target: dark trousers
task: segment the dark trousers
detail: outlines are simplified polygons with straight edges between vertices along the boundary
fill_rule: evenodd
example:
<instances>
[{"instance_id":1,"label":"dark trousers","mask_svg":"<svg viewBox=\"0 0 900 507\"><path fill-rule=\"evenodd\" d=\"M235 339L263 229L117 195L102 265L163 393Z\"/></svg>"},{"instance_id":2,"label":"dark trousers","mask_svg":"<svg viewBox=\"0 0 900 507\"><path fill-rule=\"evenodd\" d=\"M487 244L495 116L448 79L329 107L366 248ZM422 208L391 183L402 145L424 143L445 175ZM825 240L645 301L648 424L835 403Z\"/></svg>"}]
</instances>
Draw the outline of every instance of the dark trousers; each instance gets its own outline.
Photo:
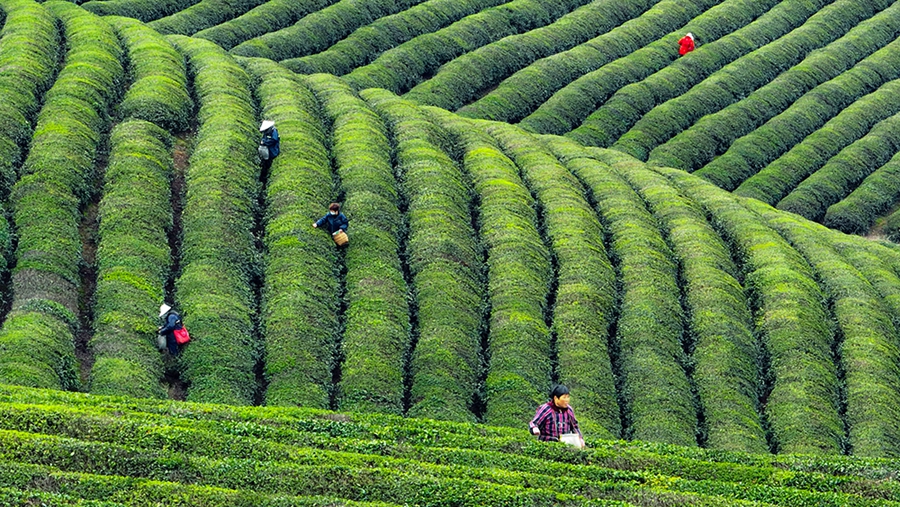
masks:
<instances>
[{"instance_id":1,"label":"dark trousers","mask_svg":"<svg viewBox=\"0 0 900 507\"><path fill-rule=\"evenodd\" d=\"M179 346L175 338L174 333L166 333L166 340L169 353L173 356L177 356L179 352Z\"/></svg>"}]
</instances>

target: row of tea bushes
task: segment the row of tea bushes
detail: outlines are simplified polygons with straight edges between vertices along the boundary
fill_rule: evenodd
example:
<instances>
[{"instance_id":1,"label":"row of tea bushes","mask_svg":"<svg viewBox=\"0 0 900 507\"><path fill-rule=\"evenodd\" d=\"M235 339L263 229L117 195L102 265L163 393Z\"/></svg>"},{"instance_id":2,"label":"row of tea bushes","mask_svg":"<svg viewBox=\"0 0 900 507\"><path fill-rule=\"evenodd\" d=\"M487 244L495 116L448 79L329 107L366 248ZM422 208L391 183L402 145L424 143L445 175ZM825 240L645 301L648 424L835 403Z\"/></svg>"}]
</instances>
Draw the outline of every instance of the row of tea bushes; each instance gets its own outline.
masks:
<instances>
[{"instance_id":1,"label":"row of tea bushes","mask_svg":"<svg viewBox=\"0 0 900 507\"><path fill-rule=\"evenodd\" d=\"M876 220L892 207L900 198L900 156L895 154L890 160L865 178L850 194L840 201L828 207L822 221L825 226L848 233L861 234L866 233Z\"/></svg>"},{"instance_id":2,"label":"row of tea bushes","mask_svg":"<svg viewBox=\"0 0 900 507\"><path fill-rule=\"evenodd\" d=\"M0 379L6 382L63 389L76 388L79 382L75 368L74 334L78 309L79 263L82 253L82 242L79 232L81 208L91 196L96 167L95 155L101 149L101 138L108 128L108 113L115 103L124 75L121 63L122 52L113 29L98 17L68 2L49 2L43 5L63 21L68 50L65 64L46 96L46 101L38 117L30 152L22 169L22 177L12 190L11 200L18 237L16 270L13 276L13 309L0 332Z\"/></svg>"},{"instance_id":3,"label":"row of tea bushes","mask_svg":"<svg viewBox=\"0 0 900 507\"><path fill-rule=\"evenodd\" d=\"M779 40L777 44L769 44L727 65L684 93L655 107L634 124L632 128L613 144L613 148L645 160L651 159L651 164L687 169L697 168L691 161L693 150L709 150L711 144L728 144L737 135L748 132L781 111L816 86L835 77L893 41L900 25L900 8L889 8L873 16L871 8L854 8L850 13L835 4L834 8L823 9L802 26ZM690 138L675 146L673 152L654 150L705 116L703 124L725 122L710 130L716 132L715 142L702 145ZM883 81L870 84L867 92ZM691 150L685 154L678 146Z\"/></svg>"},{"instance_id":4,"label":"row of tea bushes","mask_svg":"<svg viewBox=\"0 0 900 507\"><path fill-rule=\"evenodd\" d=\"M410 103L382 90L366 90L361 95L385 120L394 138L398 178L406 203L408 222L408 239L406 248L412 293L416 302L416 339L410 361L411 379L409 416L464 421L474 421L471 408L481 369L482 284L483 254L473 229L471 186L449 151L452 143L447 132Z\"/></svg>"},{"instance_id":5,"label":"row of tea bushes","mask_svg":"<svg viewBox=\"0 0 900 507\"><path fill-rule=\"evenodd\" d=\"M685 366L686 360L683 344L684 318L677 278L677 267L673 261L673 253L663 238L655 221L638 195L627 183L604 163L572 153L572 145L563 145L556 148L565 157L566 167L582 181L592 196L593 204L609 235L608 248L615 263L620 286L615 340L618 348L618 369L621 375L619 394L624 416L623 436L629 439L650 440L697 446L697 412Z\"/></svg>"},{"instance_id":6,"label":"row of tea bushes","mask_svg":"<svg viewBox=\"0 0 900 507\"><path fill-rule=\"evenodd\" d=\"M181 356L182 378L189 384L187 399L242 405L252 403L257 389L254 368L260 353L260 345L254 338L253 316L256 311L254 280L259 277L258 257L253 231L259 184L259 167L256 152L258 134L249 76L223 49L208 41L170 35L168 39L186 57L199 107L198 120L200 125L185 177L186 197L182 218L183 232L180 275L176 282L177 298L182 315L192 334L192 340Z\"/></svg>"},{"instance_id":7,"label":"row of tea bushes","mask_svg":"<svg viewBox=\"0 0 900 507\"><path fill-rule=\"evenodd\" d=\"M525 33L509 36L466 53L442 66L433 77L416 85L403 97L416 103L432 105L450 110L457 109L496 85L514 72L537 60L569 49L591 38L607 32L644 12L659 0L632 0L627 2L607 0L587 4L563 16L552 23Z\"/></svg>"},{"instance_id":8,"label":"row of tea bushes","mask_svg":"<svg viewBox=\"0 0 900 507\"><path fill-rule=\"evenodd\" d=\"M611 165L640 195L658 221L679 263L679 278L684 287L684 306L688 317L691 348L692 377L697 389L705 427L701 440L708 448L760 453L768 450L765 436L758 412L757 354L752 317L738 279L739 272L733 261L729 250L697 204L683 196L666 178L643 167L637 160L605 150L599 157Z\"/></svg>"},{"instance_id":9,"label":"row of tea bushes","mask_svg":"<svg viewBox=\"0 0 900 507\"><path fill-rule=\"evenodd\" d=\"M713 44L717 39L737 30L771 10L779 11L785 8L781 3L773 1L726 0L711 8L707 3L702 4L700 13L691 19L680 29L625 56L607 63L565 85L522 120L521 126L527 130L540 133L563 134L576 128L593 112L626 83L635 83L670 65L677 56L677 41L687 32L695 33L702 43L698 50ZM725 48L719 50L713 45L716 57L723 58L729 55Z\"/></svg>"},{"instance_id":10,"label":"row of tea bushes","mask_svg":"<svg viewBox=\"0 0 900 507\"><path fill-rule=\"evenodd\" d=\"M201 1L202 0L93 0L80 4L84 9L101 16L113 15L134 18L144 22L148 22L175 14Z\"/></svg>"},{"instance_id":11,"label":"row of tea bushes","mask_svg":"<svg viewBox=\"0 0 900 507\"><path fill-rule=\"evenodd\" d=\"M268 1L235 18L199 31L193 34L193 37L207 39L228 50L246 41L290 26L307 16L333 4L339 0L310 0L299 2L292 0L268 0Z\"/></svg>"},{"instance_id":12,"label":"row of tea bushes","mask_svg":"<svg viewBox=\"0 0 900 507\"><path fill-rule=\"evenodd\" d=\"M683 25L717 3L712 0L696 0L686 1L664 0L656 3L638 17L631 19L607 32L569 50L539 59L500 82L496 88L457 110L462 116L515 123L531 113L554 93L577 78L602 66L663 38L671 31Z\"/></svg>"},{"instance_id":13,"label":"row of tea bushes","mask_svg":"<svg viewBox=\"0 0 900 507\"><path fill-rule=\"evenodd\" d=\"M173 133L186 131L189 127L193 112L193 102L189 93L184 58L163 36L139 22L128 18L113 16L105 18L114 27L126 48L129 63L128 67L132 83L117 109L119 117L147 120Z\"/></svg>"},{"instance_id":14,"label":"row of tea bushes","mask_svg":"<svg viewBox=\"0 0 900 507\"><path fill-rule=\"evenodd\" d=\"M745 197L752 197L774 206L802 181L815 172L842 150L865 135L878 123L900 112L900 80L894 80L856 101L830 120L821 128L810 134L795 146L782 146L770 139L768 148L757 157L749 158L751 170L747 174L753 174L734 190L735 194ZM699 175L716 183L720 178L724 183L730 176L715 162L698 171ZM733 167L740 172L746 164L735 159ZM719 158L733 160L727 153ZM770 157L775 159L766 165Z\"/></svg>"},{"instance_id":15,"label":"row of tea bushes","mask_svg":"<svg viewBox=\"0 0 900 507\"><path fill-rule=\"evenodd\" d=\"M30 0L4 0L0 5L6 15L0 35L0 67L3 71L0 75L0 157L0 194L6 196L17 178L16 171L22 161L23 153L31 140L33 122L42 102L42 95L50 86L56 75L59 50L59 33L54 15L42 5Z\"/></svg>"},{"instance_id":16,"label":"row of tea bushes","mask_svg":"<svg viewBox=\"0 0 900 507\"><path fill-rule=\"evenodd\" d=\"M721 234L729 243L744 275L743 283L756 321L756 332L769 359L768 371L763 373L772 386L764 386L767 391L765 413L771 430L770 447L777 452L788 453L821 454L839 452L844 438L843 422L839 413L839 381L832 353L835 337L825 303L826 299L814 278L814 272L804 258L781 236L763 223L759 215L743 207L735 197L703 180L679 170L659 168L688 198L700 203Z\"/></svg>"},{"instance_id":17,"label":"row of tea bushes","mask_svg":"<svg viewBox=\"0 0 900 507\"><path fill-rule=\"evenodd\" d=\"M778 213L772 208L756 201L747 201L747 207L756 210L767 223L781 234L807 259L828 298L842 339L837 352L843 372L846 395L846 422L850 445L854 452L864 456L893 457L900 455L900 410L900 349L897 345L898 334L890 317L889 308L882 303L880 296L865 276L839 254L829 241L832 233L823 227L806 224L788 214Z\"/></svg>"},{"instance_id":18,"label":"row of tea bushes","mask_svg":"<svg viewBox=\"0 0 900 507\"><path fill-rule=\"evenodd\" d=\"M143 120L129 120L116 125L111 134L110 153L99 211L98 277L94 305L94 334L90 343L95 361L90 374L90 391L99 394L112 394L142 397L166 397L166 392L159 382L163 376L162 360L156 349L157 306L163 297L165 284L169 276L170 256L167 233L172 228L172 213L170 179L174 168L171 153L173 138L161 128Z\"/></svg>"},{"instance_id":19,"label":"row of tea bushes","mask_svg":"<svg viewBox=\"0 0 900 507\"><path fill-rule=\"evenodd\" d=\"M281 61L282 64L295 72L304 74L321 73L340 75L347 74L355 68L369 63L384 51L403 43L419 35L436 31L465 17L506 2L504 0L429 0L398 13L381 18L359 30L320 53Z\"/></svg>"},{"instance_id":20,"label":"row of tea bushes","mask_svg":"<svg viewBox=\"0 0 900 507\"><path fill-rule=\"evenodd\" d=\"M534 194L541 212L542 226L554 259L555 289L551 331L554 339L553 348L556 356L555 373L559 381L573 390L580 417L585 420L586 429L596 424L598 433L605 436L618 436L622 434L622 426L608 344L611 324L615 320L617 288L614 271L603 244L604 232L596 214L584 196L586 192L577 179L536 138L518 129L500 124L492 124L485 128L496 138L503 149L518 165L524 181ZM488 415L494 413L489 398Z\"/></svg>"},{"instance_id":21,"label":"row of tea bushes","mask_svg":"<svg viewBox=\"0 0 900 507\"><path fill-rule=\"evenodd\" d=\"M328 6L305 16L292 25L270 33L266 25L263 34L234 46L231 52L236 55L251 57L261 57L279 61L321 52L358 29L384 17L410 8L426 0L340 0Z\"/></svg>"},{"instance_id":22,"label":"row of tea bushes","mask_svg":"<svg viewBox=\"0 0 900 507\"><path fill-rule=\"evenodd\" d=\"M410 315L408 290L401 263L402 239L406 235L404 217L400 210L401 202L392 164L392 149L384 123L379 116L344 83L334 76L318 74L305 79L321 103L331 128L333 163L339 177L344 198L342 208L351 219L349 245L345 256L346 282L344 324L340 383L335 387L339 409L370 412L403 413L404 371L403 357L410 338Z\"/></svg>"},{"instance_id":23,"label":"row of tea bushes","mask_svg":"<svg viewBox=\"0 0 900 507\"><path fill-rule=\"evenodd\" d=\"M453 136L462 150L462 164L475 190L478 207L478 231L486 253L488 303L490 311L485 355L487 359L486 392L487 414L485 418L489 423L521 427L534 408L545 401L551 375L550 354L550 331L544 319L553 275L550 256L538 230L536 203L520 176L518 166L497 147L496 142L475 124L435 108L430 111Z\"/></svg>"},{"instance_id":24,"label":"row of tea bushes","mask_svg":"<svg viewBox=\"0 0 900 507\"><path fill-rule=\"evenodd\" d=\"M165 17L148 22L149 27L164 35L174 34L189 35L193 34L200 30L220 24L247 12L251 9L265 3L265 0L202 0Z\"/></svg>"},{"instance_id":25,"label":"row of tea bushes","mask_svg":"<svg viewBox=\"0 0 900 507\"><path fill-rule=\"evenodd\" d=\"M282 153L271 164L265 190L264 278L261 306L261 333L265 340L264 371L268 383L264 397L266 405L293 405L328 408L332 382L331 373L335 342L339 329L339 292L337 255L331 238L309 225L318 217L314 213L326 209L331 201L331 184L332 173L325 131L318 115L319 106L312 92L295 81L293 73L267 59L238 59L256 81L255 93L259 100L261 117L275 122L280 132Z\"/></svg>"},{"instance_id":26,"label":"row of tea bushes","mask_svg":"<svg viewBox=\"0 0 900 507\"><path fill-rule=\"evenodd\" d=\"M368 65L355 69L343 78L357 90L369 88L385 88L399 94L405 92L421 81L425 76L435 73L440 66L464 54L509 35L526 32L545 25L578 7L590 3L589 0L513 0L505 4L480 11L436 32L419 36L384 53Z\"/></svg>"},{"instance_id":27,"label":"row of tea bushes","mask_svg":"<svg viewBox=\"0 0 900 507\"><path fill-rule=\"evenodd\" d=\"M778 61L786 66L809 51L839 37L848 25L844 24L832 30L817 21L846 16L850 22L849 26L863 18L866 9L854 8L849 0L828 5L826 0L808 2L802 1L782 2L752 22L748 19L745 27L726 31L726 35L707 44L701 42L711 38L702 33L696 34L701 44L693 51L645 79L621 87L599 108L588 116L581 125L568 134L583 144L598 146L611 146L655 107L682 94L730 64L743 61L754 52L768 45L774 39L803 37L795 40L796 47L789 50L779 45L770 46L779 50ZM768 75L757 73L754 82L764 82ZM853 18L853 11L857 11L857 18Z\"/></svg>"}]
</instances>

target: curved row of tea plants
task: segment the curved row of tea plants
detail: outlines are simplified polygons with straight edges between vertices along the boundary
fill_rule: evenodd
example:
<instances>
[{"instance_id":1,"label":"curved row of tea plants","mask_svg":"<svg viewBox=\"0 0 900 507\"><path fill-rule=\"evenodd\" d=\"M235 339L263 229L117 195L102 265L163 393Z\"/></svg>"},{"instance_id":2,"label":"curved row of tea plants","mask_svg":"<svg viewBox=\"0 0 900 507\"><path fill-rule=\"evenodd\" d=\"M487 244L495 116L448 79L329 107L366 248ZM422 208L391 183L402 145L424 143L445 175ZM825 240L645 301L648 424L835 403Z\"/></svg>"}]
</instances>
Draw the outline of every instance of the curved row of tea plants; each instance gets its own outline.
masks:
<instances>
[{"instance_id":1,"label":"curved row of tea plants","mask_svg":"<svg viewBox=\"0 0 900 507\"><path fill-rule=\"evenodd\" d=\"M260 118L274 121L279 130L282 154L273 160L266 180L262 296L260 316L260 333L265 340L264 367L267 384L264 396L266 404L329 408L332 381L331 372L335 340L339 331L339 293L337 256L331 238L309 225L318 218L316 212L327 209L332 197L332 185L322 184L331 180L332 172L326 137L321 120L318 116L319 105L311 91L295 81L293 73L269 60L259 59L238 59L256 82L254 89L260 105Z\"/></svg>"},{"instance_id":2,"label":"curved row of tea plants","mask_svg":"<svg viewBox=\"0 0 900 507\"><path fill-rule=\"evenodd\" d=\"M729 55L733 59L740 55L733 53L742 47L717 49L716 40L736 31L744 29L757 18L766 19L766 14L772 11L779 13L786 9L790 12L792 3L768 1L727 0L702 12L681 28L646 46L587 73L558 90L535 110L521 121L521 126L529 131L562 135L576 128L591 114L625 84L638 82L672 64L677 55L677 41L686 32L696 33L703 43L697 50L711 51L706 47L713 45L713 51L708 58L723 58ZM809 5L797 23L815 11ZM743 44L752 43L761 37L752 37ZM762 45L765 40L760 40L755 44Z\"/></svg>"},{"instance_id":3,"label":"curved row of tea plants","mask_svg":"<svg viewBox=\"0 0 900 507\"><path fill-rule=\"evenodd\" d=\"M384 51L401 44L419 35L436 31L467 16L477 13L484 9L503 4L506 0L428 0L401 12L381 18L351 34L322 52L297 58L282 60L281 63L295 72L304 74L323 73L342 75L349 73L355 68L369 63Z\"/></svg>"},{"instance_id":4,"label":"curved row of tea plants","mask_svg":"<svg viewBox=\"0 0 900 507\"><path fill-rule=\"evenodd\" d=\"M507 76L538 59L567 50L591 38L607 32L647 10L658 0L634 0L626 2L603 0L584 5L545 26L520 34L508 36L462 55L441 66L433 77L414 86L404 97L415 102L453 110L457 109L479 95L484 91L493 87Z\"/></svg>"},{"instance_id":5,"label":"curved row of tea plants","mask_svg":"<svg viewBox=\"0 0 900 507\"><path fill-rule=\"evenodd\" d=\"M573 48L535 61L500 82L497 87L476 100L458 109L457 113L463 116L508 122L517 122L532 112L555 92L577 78L602 66L663 38L671 31L684 25L707 9L711 8L719 2L711 0L694 0L688 1L662 0L640 15L605 33Z\"/></svg>"},{"instance_id":6,"label":"curved row of tea plants","mask_svg":"<svg viewBox=\"0 0 900 507\"><path fill-rule=\"evenodd\" d=\"M399 94L408 90L421 81L426 75L436 72L440 66L464 54L509 35L526 32L551 23L558 18L578 7L587 4L591 0L512 0L506 4L483 10L435 32L419 36L382 54L371 63L355 69L343 78L358 91L367 88L384 88Z\"/></svg>"},{"instance_id":7,"label":"curved row of tea plants","mask_svg":"<svg viewBox=\"0 0 900 507\"><path fill-rule=\"evenodd\" d=\"M351 219L349 230L350 240L345 259L346 270L345 321L341 342L341 375L335 391L339 409L399 414L403 413L404 381L404 354L410 338L410 312L407 286L401 262L406 219L400 209L401 201L392 163L392 149L384 123L379 116L342 81L333 76L319 74L304 79L317 97L331 126L333 164L340 179L343 196L342 208Z\"/></svg>"},{"instance_id":8,"label":"curved row of tea plants","mask_svg":"<svg viewBox=\"0 0 900 507\"><path fill-rule=\"evenodd\" d=\"M900 157L896 153L889 161L867 176L862 181L850 194L840 201L829 206L821 221L825 226L848 233L859 234L866 233L876 220L880 216L900 200Z\"/></svg>"},{"instance_id":9,"label":"curved row of tea plants","mask_svg":"<svg viewBox=\"0 0 900 507\"><path fill-rule=\"evenodd\" d=\"M177 13L199 2L201 0L93 0L80 4L84 9L101 16L113 15L134 18L144 22L148 22Z\"/></svg>"},{"instance_id":10,"label":"curved row of tea plants","mask_svg":"<svg viewBox=\"0 0 900 507\"><path fill-rule=\"evenodd\" d=\"M201 1L178 11L165 17L148 22L149 27L164 35L176 34L185 35L191 35L203 29L218 25L242 14L264 3L267 0L201 0Z\"/></svg>"},{"instance_id":11,"label":"curved row of tea plants","mask_svg":"<svg viewBox=\"0 0 900 507\"><path fill-rule=\"evenodd\" d=\"M249 78L243 69L222 49L208 41L170 35L168 39L186 56L199 107L199 129L185 176L186 196L182 219L181 273L176 282L176 300L193 338L180 357L182 376L189 384L187 399L235 404L251 404L257 389L254 371L261 347L254 334L254 324L251 319L256 310L253 282L260 271L255 261L257 254L253 231L259 183L259 165L256 155L257 128Z\"/></svg>"},{"instance_id":12,"label":"curved row of tea plants","mask_svg":"<svg viewBox=\"0 0 900 507\"><path fill-rule=\"evenodd\" d=\"M47 94L45 103L39 114L29 154L21 170L22 176L12 190L11 199L18 239L15 270L12 282L14 294L13 307L0 332L0 380L17 384L69 389L80 384L75 368L74 332L77 326L79 269L83 246L79 231L81 207L90 198L96 169L95 155L101 146L101 136L108 130L109 112L116 102L124 73L121 63L122 52L113 29L100 18L68 2L48 2L44 6L63 21L68 50L65 64Z\"/></svg>"},{"instance_id":13,"label":"curved row of tea plants","mask_svg":"<svg viewBox=\"0 0 900 507\"><path fill-rule=\"evenodd\" d=\"M299 2L292 0L270 0L233 19L196 32L192 37L207 39L219 45L224 49L229 50L242 43L270 32L276 31L295 24L305 17L330 6L339 0L310 0Z\"/></svg>"},{"instance_id":14,"label":"curved row of tea plants","mask_svg":"<svg viewBox=\"0 0 900 507\"><path fill-rule=\"evenodd\" d=\"M459 166L447 151L451 143L449 135L412 104L384 91L368 89L360 95L385 119L394 139L398 179L406 202L408 225L407 259L412 293L416 302L416 338L410 361L411 379L409 416L466 421L475 420L470 408L476 389L481 367L480 361L482 314L482 252L472 227L471 202L472 190Z\"/></svg>"},{"instance_id":15,"label":"curved row of tea plants","mask_svg":"<svg viewBox=\"0 0 900 507\"><path fill-rule=\"evenodd\" d=\"M889 7L853 27L853 23L861 17L872 14L862 9L859 17L824 9L801 28L779 40L777 44L767 45L724 67L683 94L653 108L613 144L613 148L645 160L651 159L652 165L663 165L683 169L694 169L691 157L678 148L702 149L697 142L688 139L675 145L672 151L667 151L666 143L703 117L703 124L725 121L730 128L720 124L716 130L716 143L729 144L733 132L746 133L781 111L811 89L837 76L893 41L898 29L900 8ZM810 50L837 37L841 37L803 58ZM823 25L834 31L824 33L815 25ZM844 22L839 28L834 26L837 20Z\"/></svg>"}]
</instances>

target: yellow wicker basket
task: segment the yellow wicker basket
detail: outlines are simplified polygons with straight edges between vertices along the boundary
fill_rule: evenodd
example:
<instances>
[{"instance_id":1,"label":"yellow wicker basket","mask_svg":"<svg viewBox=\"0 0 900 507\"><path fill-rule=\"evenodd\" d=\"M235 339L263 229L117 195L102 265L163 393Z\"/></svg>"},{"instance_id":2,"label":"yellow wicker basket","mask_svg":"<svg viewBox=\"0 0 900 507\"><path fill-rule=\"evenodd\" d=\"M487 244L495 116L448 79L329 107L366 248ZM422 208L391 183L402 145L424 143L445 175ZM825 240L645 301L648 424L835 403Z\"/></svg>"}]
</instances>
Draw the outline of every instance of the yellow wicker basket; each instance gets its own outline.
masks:
<instances>
[{"instance_id":1,"label":"yellow wicker basket","mask_svg":"<svg viewBox=\"0 0 900 507\"><path fill-rule=\"evenodd\" d=\"M348 243L349 239L347 235L342 229L332 235L332 237L337 246L344 246Z\"/></svg>"}]
</instances>

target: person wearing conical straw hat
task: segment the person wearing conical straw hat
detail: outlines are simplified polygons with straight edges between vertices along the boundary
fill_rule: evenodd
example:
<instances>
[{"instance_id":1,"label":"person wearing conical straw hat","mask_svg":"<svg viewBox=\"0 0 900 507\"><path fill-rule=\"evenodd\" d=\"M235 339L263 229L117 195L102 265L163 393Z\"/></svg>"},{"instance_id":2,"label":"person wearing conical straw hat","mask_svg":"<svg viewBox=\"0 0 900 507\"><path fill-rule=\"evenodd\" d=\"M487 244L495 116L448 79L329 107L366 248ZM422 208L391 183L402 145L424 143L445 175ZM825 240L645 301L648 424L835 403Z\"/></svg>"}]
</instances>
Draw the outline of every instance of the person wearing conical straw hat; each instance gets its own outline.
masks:
<instances>
[{"instance_id":1,"label":"person wearing conical straw hat","mask_svg":"<svg viewBox=\"0 0 900 507\"><path fill-rule=\"evenodd\" d=\"M266 120L261 123L259 130L262 135L259 145L259 155L262 161L264 169L268 169L271 165L272 161L280 154L280 143L279 134L275 126L274 121Z\"/></svg>"}]
</instances>

